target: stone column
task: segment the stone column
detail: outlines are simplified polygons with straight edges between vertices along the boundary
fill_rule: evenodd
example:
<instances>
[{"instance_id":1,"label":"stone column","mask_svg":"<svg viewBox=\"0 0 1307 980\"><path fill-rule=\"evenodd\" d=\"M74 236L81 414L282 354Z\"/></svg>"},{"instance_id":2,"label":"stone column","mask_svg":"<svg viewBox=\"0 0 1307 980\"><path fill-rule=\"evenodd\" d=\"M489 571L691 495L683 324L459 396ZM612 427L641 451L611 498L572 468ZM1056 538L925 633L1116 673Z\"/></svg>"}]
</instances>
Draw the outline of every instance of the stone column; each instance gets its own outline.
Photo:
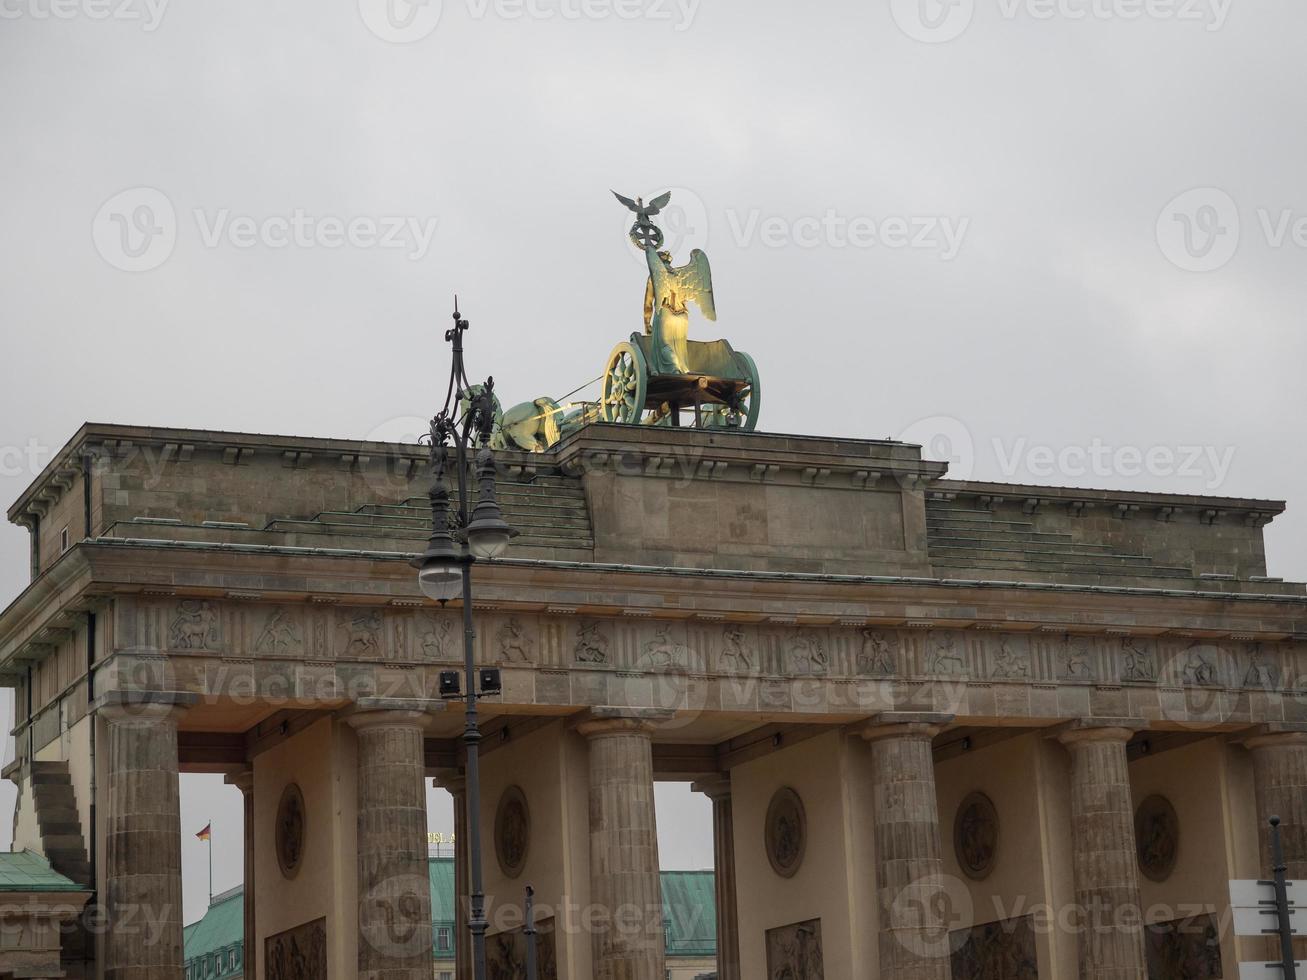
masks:
<instances>
[{"instance_id":1,"label":"stone column","mask_svg":"<svg viewBox=\"0 0 1307 980\"><path fill-rule=\"evenodd\" d=\"M1057 736L1070 752L1072 765L1071 807L1074 889L1077 908L1079 976L1082 980L1145 980L1146 966L1131 794L1128 771L1127 743L1142 724L1129 722L1106 725L1084 722L1062 729Z\"/></svg>"},{"instance_id":2,"label":"stone column","mask_svg":"<svg viewBox=\"0 0 1307 980\"><path fill-rule=\"evenodd\" d=\"M239 788L243 795L244 813L243 936L243 975L246 980L256 980L257 944L255 903L255 837L254 784L252 768L225 776L225 782Z\"/></svg>"},{"instance_id":3,"label":"stone column","mask_svg":"<svg viewBox=\"0 0 1307 980\"><path fill-rule=\"evenodd\" d=\"M717 779L693 783L692 790L706 794L713 803L714 876L715 890L717 950L717 980L741 980L739 942L738 907L734 847L732 798L729 774Z\"/></svg>"},{"instance_id":4,"label":"stone column","mask_svg":"<svg viewBox=\"0 0 1307 980\"><path fill-rule=\"evenodd\" d=\"M601 915L593 934L592 980L665 980L665 944L656 829L651 745L652 715L636 711L625 713L594 709L577 729L589 742L589 804L591 901Z\"/></svg>"},{"instance_id":5,"label":"stone column","mask_svg":"<svg viewBox=\"0 0 1307 980\"><path fill-rule=\"evenodd\" d=\"M878 947L879 976L899 980L950 980L949 930L966 924L953 921L954 910L949 900L956 894L943 875L932 747L932 739L950 719L944 716L881 716L860 733L871 745L874 799L873 818L880 924Z\"/></svg>"},{"instance_id":6,"label":"stone column","mask_svg":"<svg viewBox=\"0 0 1307 980\"><path fill-rule=\"evenodd\" d=\"M131 700L116 692L100 703L98 713L106 722L108 793L105 847L105 903L108 925L104 941L104 976L106 980L178 980L183 976L181 857L177 722L187 702L181 698L148 695L149 700Z\"/></svg>"},{"instance_id":7,"label":"stone column","mask_svg":"<svg viewBox=\"0 0 1307 980\"><path fill-rule=\"evenodd\" d=\"M1287 725L1265 725L1243 743L1250 753L1253 761L1259 841L1258 856L1258 875L1269 878L1271 870L1270 816L1280 816L1281 843L1289 881L1307 879L1307 727ZM1294 940L1295 954L1300 961L1307 961L1307 938L1299 937ZM1268 941L1268 959L1279 961L1280 953L1278 938Z\"/></svg>"},{"instance_id":8,"label":"stone column","mask_svg":"<svg viewBox=\"0 0 1307 980\"><path fill-rule=\"evenodd\" d=\"M454 947L455 953L455 977L459 980L472 977L471 935L468 927L470 894L470 864L466 804L466 776L453 774L437 778L435 785L450 792L453 802L454 835L455 925Z\"/></svg>"},{"instance_id":9,"label":"stone column","mask_svg":"<svg viewBox=\"0 0 1307 980\"><path fill-rule=\"evenodd\" d=\"M346 717L358 734L357 837L359 937L358 941L358 980L430 980L433 974L430 889L427 863L424 738L425 713L419 710L363 709Z\"/></svg>"}]
</instances>

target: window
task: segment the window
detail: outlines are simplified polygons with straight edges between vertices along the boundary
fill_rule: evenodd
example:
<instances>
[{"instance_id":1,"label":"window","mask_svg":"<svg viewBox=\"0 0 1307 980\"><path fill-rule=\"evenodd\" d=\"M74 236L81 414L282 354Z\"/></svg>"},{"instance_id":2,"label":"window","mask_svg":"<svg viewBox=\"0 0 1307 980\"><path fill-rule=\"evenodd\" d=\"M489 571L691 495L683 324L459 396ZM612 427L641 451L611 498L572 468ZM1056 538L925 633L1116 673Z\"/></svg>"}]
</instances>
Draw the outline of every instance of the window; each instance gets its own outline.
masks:
<instances>
[{"instance_id":1,"label":"window","mask_svg":"<svg viewBox=\"0 0 1307 980\"><path fill-rule=\"evenodd\" d=\"M441 951L449 951L451 948L450 939L451 941L451 930L447 927L439 927L437 930L437 949Z\"/></svg>"},{"instance_id":2,"label":"window","mask_svg":"<svg viewBox=\"0 0 1307 980\"><path fill-rule=\"evenodd\" d=\"M61 553L66 552L69 548L70 544L69 531L67 525L60 531L60 547Z\"/></svg>"}]
</instances>

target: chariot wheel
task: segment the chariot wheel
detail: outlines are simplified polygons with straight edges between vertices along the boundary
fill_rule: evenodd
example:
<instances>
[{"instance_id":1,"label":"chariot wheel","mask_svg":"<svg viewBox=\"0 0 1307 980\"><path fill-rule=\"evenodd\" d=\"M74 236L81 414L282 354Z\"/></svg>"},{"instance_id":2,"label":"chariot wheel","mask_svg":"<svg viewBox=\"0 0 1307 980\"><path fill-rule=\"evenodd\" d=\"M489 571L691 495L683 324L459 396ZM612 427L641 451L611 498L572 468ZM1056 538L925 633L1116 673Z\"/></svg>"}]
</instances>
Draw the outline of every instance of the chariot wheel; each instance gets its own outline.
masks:
<instances>
[{"instance_id":1,"label":"chariot wheel","mask_svg":"<svg viewBox=\"0 0 1307 980\"><path fill-rule=\"evenodd\" d=\"M703 414L703 427L722 428L734 427L744 431L752 431L756 428L761 406L761 389L758 371L751 357L747 353L737 351L736 356L742 360L746 368L747 383L740 389L737 406L733 409L725 405L714 405Z\"/></svg>"},{"instance_id":2,"label":"chariot wheel","mask_svg":"<svg viewBox=\"0 0 1307 980\"><path fill-rule=\"evenodd\" d=\"M602 419L607 422L637 424L641 421L645 407L648 377L647 365L643 353L637 345L629 342L621 342L615 347L610 355L604 375L600 409Z\"/></svg>"}]
</instances>

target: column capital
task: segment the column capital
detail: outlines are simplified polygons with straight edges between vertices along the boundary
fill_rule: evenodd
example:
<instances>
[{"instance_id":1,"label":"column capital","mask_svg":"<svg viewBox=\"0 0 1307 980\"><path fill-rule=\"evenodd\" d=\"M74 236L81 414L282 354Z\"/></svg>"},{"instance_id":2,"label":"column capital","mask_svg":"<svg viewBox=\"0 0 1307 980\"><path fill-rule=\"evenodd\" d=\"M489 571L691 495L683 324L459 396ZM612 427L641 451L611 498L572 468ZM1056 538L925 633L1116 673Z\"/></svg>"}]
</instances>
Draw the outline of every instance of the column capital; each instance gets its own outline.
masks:
<instances>
[{"instance_id":1,"label":"column capital","mask_svg":"<svg viewBox=\"0 0 1307 980\"><path fill-rule=\"evenodd\" d=\"M126 691L115 690L107 692L96 700L93 706L94 712L103 716L111 723L120 724L136 723L146 725L166 721L175 721L200 699L198 695L186 692Z\"/></svg>"},{"instance_id":2,"label":"column capital","mask_svg":"<svg viewBox=\"0 0 1307 980\"><path fill-rule=\"evenodd\" d=\"M467 779L465 773L461 770L442 770L431 780L434 788L443 789L455 796L465 793L467 786Z\"/></svg>"},{"instance_id":3,"label":"column capital","mask_svg":"<svg viewBox=\"0 0 1307 980\"><path fill-rule=\"evenodd\" d=\"M1236 742L1251 750L1270 747L1307 746L1307 725L1288 723L1270 723L1259 725L1235 737Z\"/></svg>"},{"instance_id":4,"label":"column capital","mask_svg":"<svg viewBox=\"0 0 1307 980\"><path fill-rule=\"evenodd\" d=\"M731 796L731 783L729 774L725 773L715 777L694 781L691 785L692 792L701 793L713 801L729 800Z\"/></svg>"},{"instance_id":5,"label":"column capital","mask_svg":"<svg viewBox=\"0 0 1307 980\"><path fill-rule=\"evenodd\" d=\"M1054 726L1045 732L1045 737L1054 738L1068 746L1090 742L1115 742L1126 743L1138 732L1147 728L1147 723L1144 719L1134 718L1095 718L1093 719L1077 719Z\"/></svg>"},{"instance_id":6,"label":"column capital","mask_svg":"<svg viewBox=\"0 0 1307 980\"><path fill-rule=\"evenodd\" d=\"M890 712L883 712L869 718L858 730L858 734L868 742L897 738L931 740L955 719L955 715L938 713Z\"/></svg>"},{"instance_id":7,"label":"column capital","mask_svg":"<svg viewBox=\"0 0 1307 980\"><path fill-rule=\"evenodd\" d=\"M358 700L340 712L338 717L356 730L362 730L378 727L426 727L432 715L445 710L445 702L432 699L402 699L365 697Z\"/></svg>"},{"instance_id":8,"label":"column capital","mask_svg":"<svg viewBox=\"0 0 1307 980\"><path fill-rule=\"evenodd\" d=\"M254 784L252 766L237 771L224 774L224 783L238 788L244 796L252 793Z\"/></svg>"},{"instance_id":9,"label":"column capital","mask_svg":"<svg viewBox=\"0 0 1307 980\"><path fill-rule=\"evenodd\" d=\"M612 707L602 706L592 708L577 717L572 724L575 729L586 738L614 734L652 734L659 723L670 721L674 716L674 711L665 709Z\"/></svg>"}]
</instances>

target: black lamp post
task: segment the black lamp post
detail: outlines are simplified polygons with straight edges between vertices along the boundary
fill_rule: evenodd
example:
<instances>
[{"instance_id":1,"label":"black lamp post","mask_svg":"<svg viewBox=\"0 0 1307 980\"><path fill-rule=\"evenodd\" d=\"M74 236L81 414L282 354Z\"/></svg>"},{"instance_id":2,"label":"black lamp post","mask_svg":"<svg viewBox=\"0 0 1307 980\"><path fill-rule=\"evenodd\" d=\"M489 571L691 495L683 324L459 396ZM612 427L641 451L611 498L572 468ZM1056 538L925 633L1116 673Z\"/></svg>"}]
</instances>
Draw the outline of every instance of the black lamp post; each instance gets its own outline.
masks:
<instances>
[{"instance_id":1,"label":"black lamp post","mask_svg":"<svg viewBox=\"0 0 1307 980\"><path fill-rule=\"evenodd\" d=\"M466 797L471 882L469 919L475 980L486 980L485 936L487 929L484 906L480 821L478 697L500 691L497 671L484 671L479 693L476 683L470 568L475 560L501 556L515 532L504 520L495 496L495 460L488 445L494 422L493 377L477 388L469 383L464 369L462 336L469 324L461 318L455 301L454 325L444 336L452 345L451 376L443 409L430 423L432 483L429 493L432 511L432 533L425 552L412 560L423 594L443 604L452 598L462 597L464 628L464 674L466 693L460 694L457 672L441 673L441 696L465 699ZM477 495L476 504L469 509L469 452L476 448L475 462ZM457 488L457 505L451 526L450 492L445 473L451 461Z\"/></svg>"}]
</instances>

